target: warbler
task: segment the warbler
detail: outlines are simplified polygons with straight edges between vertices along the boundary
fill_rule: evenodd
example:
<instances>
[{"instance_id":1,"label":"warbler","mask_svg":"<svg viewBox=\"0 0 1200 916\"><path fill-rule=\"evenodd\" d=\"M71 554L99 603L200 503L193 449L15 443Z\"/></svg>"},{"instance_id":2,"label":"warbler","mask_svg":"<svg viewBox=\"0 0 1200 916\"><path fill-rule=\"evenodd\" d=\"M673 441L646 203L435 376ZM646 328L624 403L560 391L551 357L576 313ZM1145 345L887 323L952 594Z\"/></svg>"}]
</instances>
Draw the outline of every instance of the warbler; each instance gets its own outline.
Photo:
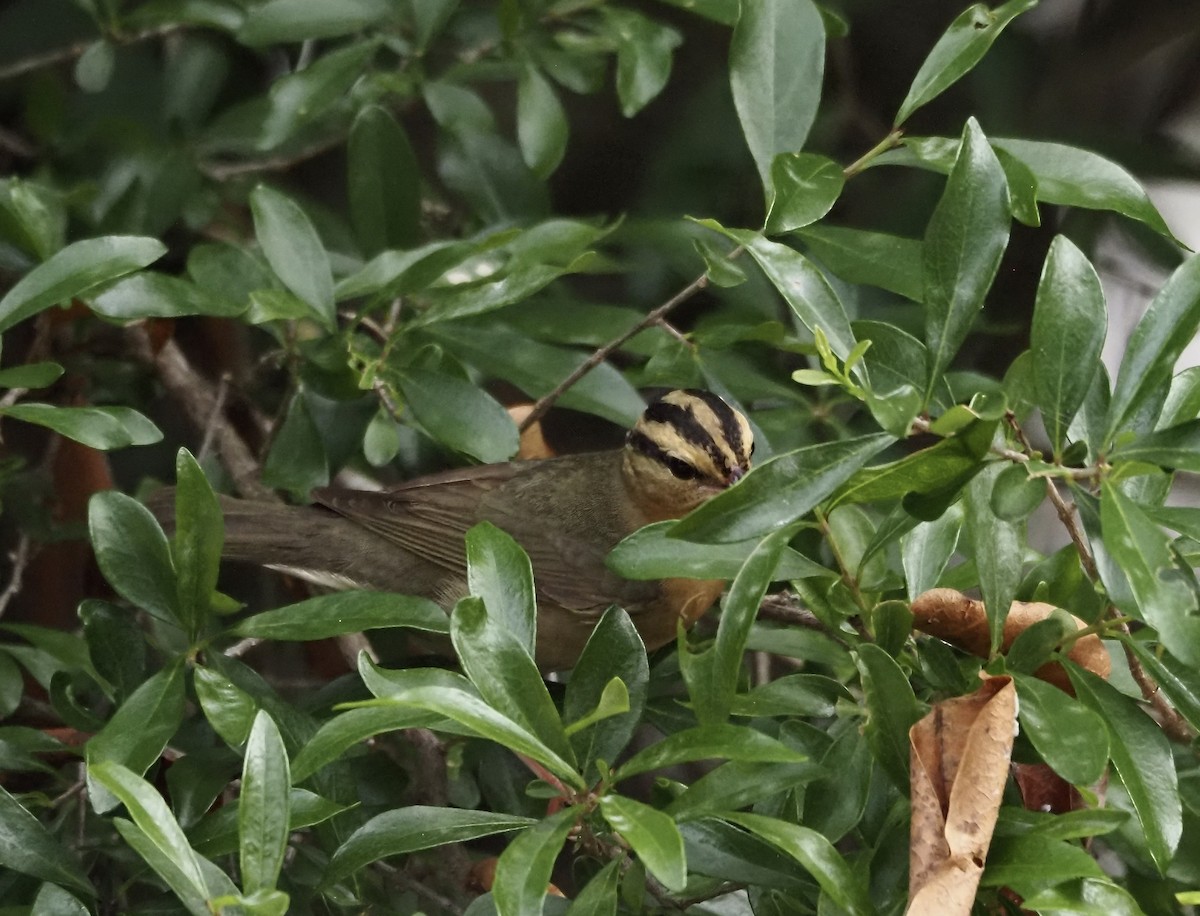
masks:
<instances>
[{"instance_id":1,"label":"warbler","mask_svg":"<svg viewBox=\"0 0 1200 916\"><path fill-rule=\"evenodd\" d=\"M373 589L428 596L449 610L467 591L464 533L484 519L507 531L529 554L537 597L536 663L544 671L572 668L599 618L612 603L626 609L649 651L674 640L678 620L689 626L720 597L724 581L675 578L656 581L628 581L606 567L605 557L617 542L648 523L680 517L738 481L749 470L754 438L746 418L716 395L701 389L673 390L649 404L619 449L530 461L499 463L430 474L382 492L329 487L312 492L313 506L295 507L224 498L226 557L284 571L328 587Z\"/></svg>"}]
</instances>

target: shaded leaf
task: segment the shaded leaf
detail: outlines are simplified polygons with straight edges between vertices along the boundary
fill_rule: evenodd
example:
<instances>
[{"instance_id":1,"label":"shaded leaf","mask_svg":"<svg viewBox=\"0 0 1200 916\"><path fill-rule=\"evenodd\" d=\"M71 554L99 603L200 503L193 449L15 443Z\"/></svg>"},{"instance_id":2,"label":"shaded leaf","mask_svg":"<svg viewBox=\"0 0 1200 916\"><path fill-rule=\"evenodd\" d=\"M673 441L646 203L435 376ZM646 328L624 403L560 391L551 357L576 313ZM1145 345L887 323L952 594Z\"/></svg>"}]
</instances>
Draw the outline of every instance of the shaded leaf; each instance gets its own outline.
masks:
<instances>
[{"instance_id":1,"label":"shaded leaf","mask_svg":"<svg viewBox=\"0 0 1200 916\"><path fill-rule=\"evenodd\" d=\"M687 879L687 871L683 840L673 819L663 812L630 798L609 794L600 799L601 814L617 834L627 841L651 874L669 890L678 892L684 889Z\"/></svg>"},{"instance_id":2,"label":"shaded leaf","mask_svg":"<svg viewBox=\"0 0 1200 916\"><path fill-rule=\"evenodd\" d=\"M239 636L278 640L315 640L377 628L406 627L433 633L449 634L449 622L445 611L428 599L380 592L351 590L318 596L295 604L251 616L239 622L230 632Z\"/></svg>"}]
</instances>

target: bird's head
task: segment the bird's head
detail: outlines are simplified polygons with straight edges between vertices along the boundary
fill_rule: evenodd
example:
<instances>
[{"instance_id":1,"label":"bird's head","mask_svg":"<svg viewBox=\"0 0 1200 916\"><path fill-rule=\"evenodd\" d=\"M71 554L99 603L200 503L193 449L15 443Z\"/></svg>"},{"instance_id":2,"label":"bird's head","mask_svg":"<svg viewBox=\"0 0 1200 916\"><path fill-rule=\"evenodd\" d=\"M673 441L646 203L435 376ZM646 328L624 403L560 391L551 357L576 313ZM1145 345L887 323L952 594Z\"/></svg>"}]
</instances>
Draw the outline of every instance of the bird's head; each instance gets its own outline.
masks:
<instances>
[{"instance_id":1,"label":"bird's head","mask_svg":"<svg viewBox=\"0 0 1200 916\"><path fill-rule=\"evenodd\" d=\"M753 434L746 418L717 395L698 389L673 390L651 403L627 435L623 461L623 473L636 503L650 509L648 516L662 518L680 517L712 496L734 484L749 470L753 446Z\"/></svg>"}]
</instances>

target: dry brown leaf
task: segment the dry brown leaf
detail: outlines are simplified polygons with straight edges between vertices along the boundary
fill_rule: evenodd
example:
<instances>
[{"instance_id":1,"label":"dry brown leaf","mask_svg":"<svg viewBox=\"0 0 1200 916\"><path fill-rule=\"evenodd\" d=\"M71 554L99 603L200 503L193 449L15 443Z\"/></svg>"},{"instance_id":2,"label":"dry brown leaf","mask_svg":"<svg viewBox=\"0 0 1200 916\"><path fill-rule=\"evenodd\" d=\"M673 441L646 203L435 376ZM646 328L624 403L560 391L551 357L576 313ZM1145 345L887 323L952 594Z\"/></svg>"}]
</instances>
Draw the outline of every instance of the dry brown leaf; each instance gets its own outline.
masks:
<instances>
[{"instance_id":1,"label":"dry brown leaf","mask_svg":"<svg viewBox=\"0 0 1200 916\"><path fill-rule=\"evenodd\" d=\"M989 655L990 645L989 625L983 603L973 599L954 589L938 588L923 593L912 602L913 627L957 646L974 655L985 658ZM1012 604L1004 626L1001 651L1007 651L1018 635L1031 625L1048 617L1056 609L1053 605L1037 602L1018 602ZM1111 671L1111 659L1100 638L1095 633L1079 638L1066 653L1072 661L1102 678L1107 678ZM1073 695L1074 691L1063 667L1058 662L1050 662L1040 667L1034 675ZM1073 618L1080 630L1087 625L1078 618Z\"/></svg>"},{"instance_id":2,"label":"dry brown leaf","mask_svg":"<svg viewBox=\"0 0 1200 916\"><path fill-rule=\"evenodd\" d=\"M990 678L975 693L937 703L930 712L910 729L911 783L910 884L907 916L965 916L971 911L1000 806L1011 759L1016 721L1016 688L1010 676Z\"/></svg>"}]
</instances>

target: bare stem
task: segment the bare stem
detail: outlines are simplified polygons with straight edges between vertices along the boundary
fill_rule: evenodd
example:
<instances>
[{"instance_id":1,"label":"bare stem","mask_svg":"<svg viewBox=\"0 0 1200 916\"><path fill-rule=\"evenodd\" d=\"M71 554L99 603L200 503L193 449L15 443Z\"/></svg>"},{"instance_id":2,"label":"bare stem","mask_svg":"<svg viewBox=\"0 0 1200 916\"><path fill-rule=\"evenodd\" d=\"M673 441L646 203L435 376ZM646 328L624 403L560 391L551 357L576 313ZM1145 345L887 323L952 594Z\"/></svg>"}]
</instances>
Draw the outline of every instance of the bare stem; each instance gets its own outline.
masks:
<instances>
[{"instance_id":1,"label":"bare stem","mask_svg":"<svg viewBox=\"0 0 1200 916\"><path fill-rule=\"evenodd\" d=\"M59 48L22 58L0 68L0 81L11 79L35 70L78 58L99 40L98 36ZM128 45L167 36L183 29L185 25L178 23L169 23L126 35L109 35L107 39L121 45Z\"/></svg>"},{"instance_id":2,"label":"bare stem","mask_svg":"<svg viewBox=\"0 0 1200 916\"><path fill-rule=\"evenodd\" d=\"M12 569L9 582L0 594L0 617L2 617L11 601L21 590L25 571L31 558L31 543L29 538L26 534L22 533L14 550L9 553Z\"/></svg>"}]
</instances>

